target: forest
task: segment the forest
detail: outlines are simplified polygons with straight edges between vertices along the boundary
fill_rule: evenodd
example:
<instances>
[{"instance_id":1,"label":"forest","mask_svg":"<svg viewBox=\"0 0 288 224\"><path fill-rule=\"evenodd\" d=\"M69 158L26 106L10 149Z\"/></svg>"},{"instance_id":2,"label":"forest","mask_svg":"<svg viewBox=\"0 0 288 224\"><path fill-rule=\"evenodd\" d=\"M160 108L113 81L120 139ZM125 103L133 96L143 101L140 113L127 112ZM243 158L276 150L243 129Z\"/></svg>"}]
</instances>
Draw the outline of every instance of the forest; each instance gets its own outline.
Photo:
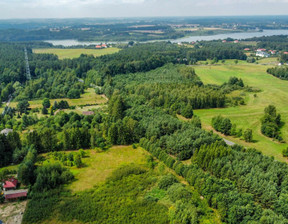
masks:
<instances>
[{"instance_id":1,"label":"forest","mask_svg":"<svg viewBox=\"0 0 288 224\"><path fill-rule=\"evenodd\" d=\"M245 17L214 17L209 18L201 17L184 17L172 18L168 17L164 18L128 18L103 19L99 18L71 19L52 19L46 20L34 19L28 19L24 21L18 20L0 20L0 41L32 41L55 40L76 39L80 41L137 41L160 40L175 39L190 35L208 35L220 33L230 33L235 32L235 25L237 28L236 32L241 32L258 28L263 29L282 29L287 27L287 16L281 16L273 17L267 16L256 16L247 18ZM222 28L219 30L203 30L203 27L217 27ZM192 32L184 28L191 28L191 23L193 28L195 23L197 30ZM177 29L178 26L185 29Z\"/></svg>"},{"instance_id":2,"label":"forest","mask_svg":"<svg viewBox=\"0 0 288 224\"><path fill-rule=\"evenodd\" d=\"M15 43L1 43L0 59L1 101L6 103L12 96L12 103L16 103L16 107L2 105L3 113L0 117L0 129L13 129L9 134L0 134L0 177L4 178L12 174L6 167L13 164L22 184L29 188L29 199L23 218L23 223L44 223L48 221L92 223L267 223L288 223L287 206L288 201L287 186L287 165L261 153L255 149L238 145L228 146L220 135L202 128L201 117L195 115L195 110L228 108L233 106L231 102L232 95L240 91L256 95L246 81L232 74L226 82L218 85L204 83L192 65L202 60L234 60L245 61L247 57L241 44L226 44L213 41L209 42L198 42L193 48L168 42L127 45L117 53L97 57L82 54L79 58L59 60L56 55L32 53L33 44ZM74 192L68 187L77 182L78 173L89 168L88 160L94 155L109 153L111 148L116 145L120 147L130 145L134 153L143 149L144 163L123 164L108 175L104 182L90 189ZM274 106L270 105L263 110L261 122L263 135L280 140L281 117ZM92 88L95 95L103 95L108 98L108 102L96 107L88 114L77 111L67 100L72 99L80 99L88 88ZM221 133L244 138L245 142L253 142L253 134L251 129L238 129L229 118L218 116L212 118L212 127ZM23 50L27 47L31 74L31 81L26 75ZM244 95L237 103L242 107L247 101ZM40 106L32 108L32 101L41 101ZM60 101L50 102L53 98ZM88 106L83 103L78 107Z\"/></svg>"}]
</instances>

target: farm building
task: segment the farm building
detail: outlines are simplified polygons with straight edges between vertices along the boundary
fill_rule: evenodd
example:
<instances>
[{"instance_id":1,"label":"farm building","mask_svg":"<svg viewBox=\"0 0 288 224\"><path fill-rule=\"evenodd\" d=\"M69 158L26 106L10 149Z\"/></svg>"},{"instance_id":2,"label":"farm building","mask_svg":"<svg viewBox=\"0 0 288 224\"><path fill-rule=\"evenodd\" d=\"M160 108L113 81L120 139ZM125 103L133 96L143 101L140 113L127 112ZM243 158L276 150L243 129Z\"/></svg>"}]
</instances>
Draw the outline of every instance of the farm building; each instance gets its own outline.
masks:
<instances>
[{"instance_id":1,"label":"farm building","mask_svg":"<svg viewBox=\"0 0 288 224\"><path fill-rule=\"evenodd\" d=\"M28 190L27 189L23 189L21 190L5 191L4 194L5 200L15 200L15 199L27 197Z\"/></svg>"},{"instance_id":2,"label":"farm building","mask_svg":"<svg viewBox=\"0 0 288 224\"><path fill-rule=\"evenodd\" d=\"M3 183L3 187L4 191L11 190L15 190L17 187L18 181L17 179L12 177L12 178L9 179Z\"/></svg>"},{"instance_id":3,"label":"farm building","mask_svg":"<svg viewBox=\"0 0 288 224\"><path fill-rule=\"evenodd\" d=\"M10 129L6 128L2 130L1 133L2 135L3 133L6 137L9 133L13 132L13 129Z\"/></svg>"}]
</instances>

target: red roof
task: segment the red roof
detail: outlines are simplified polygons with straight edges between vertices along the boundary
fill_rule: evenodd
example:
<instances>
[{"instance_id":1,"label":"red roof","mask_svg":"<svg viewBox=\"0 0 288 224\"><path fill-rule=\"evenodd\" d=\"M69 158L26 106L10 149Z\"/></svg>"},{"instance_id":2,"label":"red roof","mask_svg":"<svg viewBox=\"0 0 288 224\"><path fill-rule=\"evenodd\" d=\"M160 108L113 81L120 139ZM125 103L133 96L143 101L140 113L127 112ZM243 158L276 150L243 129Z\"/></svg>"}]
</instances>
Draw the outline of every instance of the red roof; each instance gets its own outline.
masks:
<instances>
[{"instance_id":1,"label":"red roof","mask_svg":"<svg viewBox=\"0 0 288 224\"><path fill-rule=\"evenodd\" d=\"M250 48L246 48L243 50L248 51L250 50Z\"/></svg>"},{"instance_id":2,"label":"red roof","mask_svg":"<svg viewBox=\"0 0 288 224\"><path fill-rule=\"evenodd\" d=\"M10 178L7 182L6 180L3 187L6 188L15 188L17 186L18 180L15 178Z\"/></svg>"},{"instance_id":3,"label":"red roof","mask_svg":"<svg viewBox=\"0 0 288 224\"><path fill-rule=\"evenodd\" d=\"M27 192L21 192L17 193L11 194L6 194L5 197L6 201L8 199L14 199L22 197L27 197Z\"/></svg>"},{"instance_id":4,"label":"red roof","mask_svg":"<svg viewBox=\"0 0 288 224\"><path fill-rule=\"evenodd\" d=\"M86 115L93 115L96 114L92 111L85 111L81 114Z\"/></svg>"},{"instance_id":5,"label":"red roof","mask_svg":"<svg viewBox=\"0 0 288 224\"><path fill-rule=\"evenodd\" d=\"M288 54L288 52L284 52L284 54Z\"/></svg>"},{"instance_id":6,"label":"red roof","mask_svg":"<svg viewBox=\"0 0 288 224\"><path fill-rule=\"evenodd\" d=\"M102 44L102 47L107 47L107 45L106 44Z\"/></svg>"},{"instance_id":7,"label":"red roof","mask_svg":"<svg viewBox=\"0 0 288 224\"><path fill-rule=\"evenodd\" d=\"M99 45L96 46L97 49L101 48L103 48Z\"/></svg>"}]
</instances>

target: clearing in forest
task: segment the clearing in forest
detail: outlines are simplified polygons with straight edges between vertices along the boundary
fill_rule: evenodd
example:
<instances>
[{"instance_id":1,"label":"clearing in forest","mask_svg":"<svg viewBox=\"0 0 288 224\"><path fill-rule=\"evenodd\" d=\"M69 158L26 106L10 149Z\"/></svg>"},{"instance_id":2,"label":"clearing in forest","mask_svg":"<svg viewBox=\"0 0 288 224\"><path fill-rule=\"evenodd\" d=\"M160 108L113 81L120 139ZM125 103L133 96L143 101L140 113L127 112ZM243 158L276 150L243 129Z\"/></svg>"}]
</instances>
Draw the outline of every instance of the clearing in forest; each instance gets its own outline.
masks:
<instances>
[{"instance_id":1,"label":"clearing in forest","mask_svg":"<svg viewBox=\"0 0 288 224\"><path fill-rule=\"evenodd\" d=\"M285 124L281 129L282 136L285 141L288 142L288 94L288 82L274 77L266 72L267 69L276 65L263 65L259 64L240 63L236 65L232 65L202 66L194 66L196 73L205 84L216 84L220 85L228 81L231 76L235 76L243 80L244 84L261 90L261 92L253 93L243 92L246 104L247 105L216 109L208 109L196 110L194 111L196 115L200 116L204 128L208 130L212 130L211 121L214 116L221 115L230 118L232 123L237 125L237 128L241 128L245 131L248 127L253 130L253 139L256 141L252 143L247 143L240 139L228 136L225 138L239 144L249 147L253 147L261 151L267 155L273 156L278 160L283 161L287 161L282 155L282 150L288 146L288 143L282 144L267 137L261 134L261 118L264 114L264 108L271 104L276 106L277 110Z\"/></svg>"},{"instance_id":2,"label":"clearing in forest","mask_svg":"<svg viewBox=\"0 0 288 224\"><path fill-rule=\"evenodd\" d=\"M68 58L72 59L73 58L77 58L82 54L92 55L96 57L109 54L117 53L120 49L112 47L111 48L97 49L87 49L83 48L69 49L53 48L33 49L33 53L40 54L53 54L57 55L59 59L63 59Z\"/></svg>"}]
</instances>

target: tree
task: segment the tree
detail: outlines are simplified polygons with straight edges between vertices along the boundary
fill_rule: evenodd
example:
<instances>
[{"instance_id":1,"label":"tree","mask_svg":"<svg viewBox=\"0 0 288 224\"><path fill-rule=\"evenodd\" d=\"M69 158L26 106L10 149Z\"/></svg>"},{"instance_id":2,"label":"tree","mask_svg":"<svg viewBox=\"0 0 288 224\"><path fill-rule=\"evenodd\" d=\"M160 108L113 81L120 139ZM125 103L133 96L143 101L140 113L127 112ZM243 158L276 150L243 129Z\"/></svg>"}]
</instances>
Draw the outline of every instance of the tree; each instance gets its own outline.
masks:
<instances>
[{"instance_id":1,"label":"tree","mask_svg":"<svg viewBox=\"0 0 288 224\"><path fill-rule=\"evenodd\" d=\"M185 117L186 118L192 118L193 114L193 110L191 105L189 102L186 107L181 111L181 115Z\"/></svg>"},{"instance_id":2,"label":"tree","mask_svg":"<svg viewBox=\"0 0 288 224\"><path fill-rule=\"evenodd\" d=\"M220 130L221 132L222 133L226 135L230 135L232 124L230 119L228 118L224 118L221 124Z\"/></svg>"},{"instance_id":3,"label":"tree","mask_svg":"<svg viewBox=\"0 0 288 224\"><path fill-rule=\"evenodd\" d=\"M18 177L21 182L25 185L33 184L35 179L35 173L34 175L35 167L33 163L34 162L28 161L24 161L26 162L21 163L18 169Z\"/></svg>"},{"instance_id":4,"label":"tree","mask_svg":"<svg viewBox=\"0 0 288 224\"><path fill-rule=\"evenodd\" d=\"M288 157L288 147L285 149L283 149L282 153L283 157Z\"/></svg>"},{"instance_id":5,"label":"tree","mask_svg":"<svg viewBox=\"0 0 288 224\"><path fill-rule=\"evenodd\" d=\"M80 154L76 154L74 157L74 163L77 168L80 168L82 165L81 155Z\"/></svg>"},{"instance_id":6,"label":"tree","mask_svg":"<svg viewBox=\"0 0 288 224\"><path fill-rule=\"evenodd\" d=\"M51 103L50 105L50 100L48 98L44 98L42 102L43 107L47 108L46 109L50 107Z\"/></svg>"},{"instance_id":7,"label":"tree","mask_svg":"<svg viewBox=\"0 0 288 224\"><path fill-rule=\"evenodd\" d=\"M20 114L28 112L27 111L27 109L30 105L28 101L27 100L23 100L19 102L18 102L17 106L17 110L21 113Z\"/></svg>"},{"instance_id":8,"label":"tree","mask_svg":"<svg viewBox=\"0 0 288 224\"><path fill-rule=\"evenodd\" d=\"M123 118L124 116L125 106L124 101L121 95L114 94L111 99L109 103L108 110L109 110L109 114L114 121L116 121Z\"/></svg>"},{"instance_id":9,"label":"tree","mask_svg":"<svg viewBox=\"0 0 288 224\"><path fill-rule=\"evenodd\" d=\"M75 99L80 98L80 90L76 89L72 89L68 91L67 96L67 97L71 99Z\"/></svg>"},{"instance_id":10,"label":"tree","mask_svg":"<svg viewBox=\"0 0 288 224\"><path fill-rule=\"evenodd\" d=\"M245 141L248 142L252 142L253 138L253 133L251 129L246 129L243 136Z\"/></svg>"},{"instance_id":11,"label":"tree","mask_svg":"<svg viewBox=\"0 0 288 224\"><path fill-rule=\"evenodd\" d=\"M47 115L48 113L48 111L46 107L43 107L42 109L42 113L43 115Z\"/></svg>"}]
</instances>

